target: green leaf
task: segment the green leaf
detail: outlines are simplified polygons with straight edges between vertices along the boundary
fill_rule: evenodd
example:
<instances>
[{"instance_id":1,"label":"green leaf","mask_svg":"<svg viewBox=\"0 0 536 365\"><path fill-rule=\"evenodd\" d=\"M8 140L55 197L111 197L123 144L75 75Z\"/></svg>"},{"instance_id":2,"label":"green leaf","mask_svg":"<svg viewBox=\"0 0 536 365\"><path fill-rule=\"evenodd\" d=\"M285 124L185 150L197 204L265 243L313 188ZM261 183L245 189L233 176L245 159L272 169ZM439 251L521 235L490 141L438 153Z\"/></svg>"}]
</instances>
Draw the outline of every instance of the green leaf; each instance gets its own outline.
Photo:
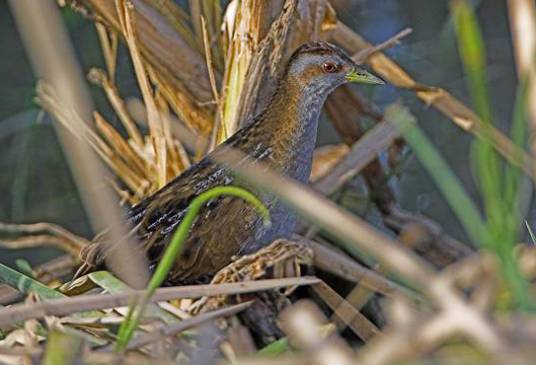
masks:
<instances>
[{"instance_id":1,"label":"green leaf","mask_svg":"<svg viewBox=\"0 0 536 365\"><path fill-rule=\"evenodd\" d=\"M88 277L97 285L104 289L110 293L117 293L133 289L126 284L107 271L99 271L88 274ZM169 313L156 305L150 305L148 308L148 314L149 316L158 318L164 322L168 324L175 323L177 322L177 317Z\"/></svg>"},{"instance_id":2,"label":"green leaf","mask_svg":"<svg viewBox=\"0 0 536 365\"><path fill-rule=\"evenodd\" d=\"M16 259L15 263L19 271L23 274L28 276L32 278L34 278L34 273L32 268L30 264L27 260L23 259Z\"/></svg>"},{"instance_id":3,"label":"green leaf","mask_svg":"<svg viewBox=\"0 0 536 365\"><path fill-rule=\"evenodd\" d=\"M77 336L54 330L49 333L45 354L42 364L45 365L69 365L79 363L77 360L79 354L81 350L82 343L82 339Z\"/></svg>"},{"instance_id":4,"label":"green leaf","mask_svg":"<svg viewBox=\"0 0 536 365\"><path fill-rule=\"evenodd\" d=\"M273 342L258 351L258 354L268 356L273 356L278 355L290 350L288 339L284 337Z\"/></svg>"},{"instance_id":5,"label":"green leaf","mask_svg":"<svg viewBox=\"0 0 536 365\"><path fill-rule=\"evenodd\" d=\"M469 236L471 240L477 247L481 247L490 241L489 233L478 210L467 194L459 181L445 161L421 130L417 127L415 119L408 111L407 109L399 105L393 105L386 109L385 118L401 131L402 135L410 145L420 161L431 176Z\"/></svg>"},{"instance_id":6,"label":"green leaf","mask_svg":"<svg viewBox=\"0 0 536 365\"><path fill-rule=\"evenodd\" d=\"M50 299L65 298L65 295L55 290L51 289L39 282L5 265L0 264L0 282L4 283L16 289L24 294L35 293L44 299Z\"/></svg>"},{"instance_id":7,"label":"green leaf","mask_svg":"<svg viewBox=\"0 0 536 365\"><path fill-rule=\"evenodd\" d=\"M483 198L487 221L487 228L490 236L486 246L500 258L503 275L514 295L517 305L521 308L528 309L532 307L532 300L528 282L520 272L514 253L514 247L517 243L521 222L519 199L521 173L518 169L502 161L489 142L493 114L490 101L488 80L486 70L486 54L482 35L476 16L466 0L453 0L451 8L456 30L458 44L462 61L466 75L470 93L477 112L483 121L480 138L475 141L473 145L472 165L476 182ZM522 147L524 140L524 133L526 121L525 89L524 82L519 87L512 127L513 140L517 147Z\"/></svg>"}]
</instances>

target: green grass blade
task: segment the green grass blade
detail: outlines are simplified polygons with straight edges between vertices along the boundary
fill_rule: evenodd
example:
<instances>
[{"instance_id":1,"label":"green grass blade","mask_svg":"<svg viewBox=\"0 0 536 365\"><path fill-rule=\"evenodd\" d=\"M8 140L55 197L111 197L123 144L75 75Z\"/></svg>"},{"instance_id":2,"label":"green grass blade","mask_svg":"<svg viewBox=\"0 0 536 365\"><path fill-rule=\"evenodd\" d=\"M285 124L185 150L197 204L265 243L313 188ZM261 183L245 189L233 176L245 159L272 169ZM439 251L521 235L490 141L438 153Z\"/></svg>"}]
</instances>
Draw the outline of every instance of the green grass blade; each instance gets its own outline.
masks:
<instances>
[{"instance_id":1,"label":"green grass blade","mask_svg":"<svg viewBox=\"0 0 536 365\"><path fill-rule=\"evenodd\" d=\"M12 287L24 294L34 293L38 294L41 299L50 299L65 298L65 295L55 290L51 289L39 282L5 265L0 264L0 282Z\"/></svg>"},{"instance_id":2,"label":"green grass blade","mask_svg":"<svg viewBox=\"0 0 536 365\"><path fill-rule=\"evenodd\" d=\"M118 293L122 292L133 289L123 282L107 271L99 271L88 274L89 278L96 284L110 293ZM177 322L177 317L164 310L156 305L152 305L147 308L149 316L157 318L168 324L175 323Z\"/></svg>"},{"instance_id":3,"label":"green grass blade","mask_svg":"<svg viewBox=\"0 0 536 365\"><path fill-rule=\"evenodd\" d=\"M490 240L489 234L478 210L468 196L455 175L433 145L429 141L420 129L416 126L415 119L408 111L407 109L399 105L392 105L386 111L385 118L395 125L412 148L415 154L431 176L454 212L469 236L472 242L479 247L486 245Z\"/></svg>"},{"instance_id":4,"label":"green grass blade","mask_svg":"<svg viewBox=\"0 0 536 365\"><path fill-rule=\"evenodd\" d=\"M467 79L470 94L477 112L484 123L484 137L489 131L489 127L492 123L492 110L490 101L488 79L486 69L486 54L482 34L473 10L466 0L456 0L451 2L452 14L456 32L460 55ZM497 226L503 222L502 217L503 201L501 200L502 178L500 168L500 162L496 153L486 137L475 142L473 146L472 163L477 183L482 193L486 209L486 216L490 226Z\"/></svg>"},{"instance_id":5,"label":"green grass blade","mask_svg":"<svg viewBox=\"0 0 536 365\"><path fill-rule=\"evenodd\" d=\"M276 356L290 350L289 342L287 337L283 337L283 338L277 340L267 345L260 350L258 352L259 355L268 356Z\"/></svg>"},{"instance_id":6,"label":"green grass blade","mask_svg":"<svg viewBox=\"0 0 536 365\"><path fill-rule=\"evenodd\" d=\"M485 52L483 37L473 10L471 6L464 0L454 0L451 7L452 15L456 32L460 54L468 80L469 89L475 108L477 112L484 122L491 123L492 119L492 111L489 94L488 79L486 71Z\"/></svg>"},{"instance_id":7,"label":"green grass blade","mask_svg":"<svg viewBox=\"0 0 536 365\"><path fill-rule=\"evenodd\" d=\"M514 167L507 167L501 169L502 162L498 155L489 142L489 128L492 124L492 111L489 94L488 80L486 70L486 55L483 39L476 16L466 0L453 0L451 8L461 57L467 78L469 90L475 107L483 122L483 138L476 140L473 146L473 169L477 183L481 191L485 206L488 231L491 238L488 247L500 257L503 274L513 293L517 304L521 308L528 309L532 307L528 283L521 273L514 255L513 248L517 242L521 221L518 201L520 174ZM525 120L524 114L524 88L522 85L516 104L516 110L513 125L514 141L518 146L522 145Z\"/></svg>"}]
</instances>

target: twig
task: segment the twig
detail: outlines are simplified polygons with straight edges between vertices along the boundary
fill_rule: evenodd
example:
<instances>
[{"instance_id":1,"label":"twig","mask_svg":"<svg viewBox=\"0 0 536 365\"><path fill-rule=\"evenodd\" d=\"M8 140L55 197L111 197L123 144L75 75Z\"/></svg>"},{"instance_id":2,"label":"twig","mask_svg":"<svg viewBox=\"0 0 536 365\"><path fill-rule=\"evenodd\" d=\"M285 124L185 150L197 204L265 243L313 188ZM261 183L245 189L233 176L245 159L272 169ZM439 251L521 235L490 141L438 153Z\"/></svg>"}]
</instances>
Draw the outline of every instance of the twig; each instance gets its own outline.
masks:
<instances>
[{"instance_id":1,"label":"twig","mask_svg":"<svg viewBox=\"0 0 536 365\"><path fill-rule=\"evenodd\" d=\"M388 123L384 122L377 125L354 144L350 152L342 159L338 163L328 174L318 180L313 186L315 190L325 195L330 195L344 185L358 174L371 162L376 158L378 154L388 147L394 140L400 136L400 132Z\"/></svg>"},{"instance_id":2,"label":"twig","mask_svg":"<svg viewBox=\"0 0 536 365\"><path fill-rule=\"evenodd\" d=\"M218 91L212 58L212 54L210 46L210 43L206 27L206 23L204 17L201 16L201 26L206 62L212 93L217 106L218 115L214 122L211 136L210 143L207 150L209 152L214 148L217 142L217 137L219 132L220 124L222 128L226 128L223 117L223 110L222 101ZM224 131L224 135L228 135L227 131Z\"/></svg>"},{"instance_id":3,"label":"twig","mask_svg":"<svg viewBox=\"0 0 536 365\"><path fill-rule=\"evenodd\" d=\"M8 325L32 318L39 318L50 315L57 316L62 316L80 312L125 306L136 300L138 301L146 295L145 291L139 290L106 295L86 295L63 299L44 301L32 304L21 304L0 310L0 327ZM163 288L156 290L155 294L150 298L149 302L156 302L182 298L199 298L205 296L210 296L247 293L293 286L317 284L320 280L313 277L302 277L300 278L276 279L214 285L199 285Z\"/></svg>"},{"instance_id":4,"label":"twig","mask_svg":"<svg viewBox=\"0 0 536 365\"><path fill-rule=\"evenodd\" d=\"M206 322L214 320L219 318L233 315L242 311L250 306L252 302L245 302L220 309L200 314L191 318L183 320L179 323L161 327L150 333L138 336L133 339L128 346L127 349L135 349L161 339L163 337L169 337L183 331L197 326Z\"/></svg>"},{"instance_id":5,"label":"twig","mask_svg":"<svg viewBox=\"0 0 536 365\"><path fill-rule=\"evenodd\" d=\"M325 283L322 282L311 287L333 311L335 316L342 320L345 324L349 326L356 335L366 343L381 334L381 331L368 319Z\"/></svg>"},{"instance_id":6,"label":"twig","mask_svg":"<svg viewBox=\"0 0 536 365\"><path fill-rule=\"evenodd\" d=\"M333 274L388 297L392 298L398 296L408 299L410 301L421 301L422 299L415 293L374 271L363 266L347 255L341 252L336 249L299 236L298 241L304 241L310 246L314 253L314 265L320 269Z\"/></svg>"},{"instance_id":7,"label":"twig","mask_svg":"<svg viewBox=\"0 0 536 365\"><path fill-rule=\"evenodd\" d=\"M17 234L25 234L48 233L49 235L63 238L66 240L74 242L80 242L81 245L89 244L89 241L83 237L74 234L62 227L55 224L49 223L18 224L12 224L8 223L0 222L0 233Z\"/></svg>"},{"instance_id":8,"label":"twig","mask_svg":"<svg viewBox=\"0 0 536 365\"><path fill-rule=\"evenodd\" d=\"M401 31L394 36L383 42L377 45L369 47L359 51L352 56L352 58L356 63L360 64L364 63L367 59L378 52L382 52L386 49L390 48L399 44L401 39L409 35L413 32L413 28L406 28Z\"/></svg>"},{"instance_id":9,"label":"twig","mask_svg":"<svg viewBox=\"0 0 536 365\"><path fill-rule=\"evenodd\" d=\"M163 187L167 182L167 153L163 131L162 122L159 116L157 109L153 91L146 72L146 67L143 61L137 36L134 23L135 19L135 15L132 2L125 0L116 0L116 6L123 34L126 40L128 46L140 89L147 109L147 118L150 132L150 136L156 157L158 180L159 187Z\"/></svg>"},{"instance_id":10,"label":"twig","mask_svg":"<svg viewBox=\"0 0 536 365\"><path fill-rule=\"evenodd\" d=\"M108 32L106 28L103 24L99 22L95 22L95 25L99 39L107 69L110 80L113 80L115 77L117 62L117 57L118 37L117 33L113 32Z\"/></svg>"}]
</instances>

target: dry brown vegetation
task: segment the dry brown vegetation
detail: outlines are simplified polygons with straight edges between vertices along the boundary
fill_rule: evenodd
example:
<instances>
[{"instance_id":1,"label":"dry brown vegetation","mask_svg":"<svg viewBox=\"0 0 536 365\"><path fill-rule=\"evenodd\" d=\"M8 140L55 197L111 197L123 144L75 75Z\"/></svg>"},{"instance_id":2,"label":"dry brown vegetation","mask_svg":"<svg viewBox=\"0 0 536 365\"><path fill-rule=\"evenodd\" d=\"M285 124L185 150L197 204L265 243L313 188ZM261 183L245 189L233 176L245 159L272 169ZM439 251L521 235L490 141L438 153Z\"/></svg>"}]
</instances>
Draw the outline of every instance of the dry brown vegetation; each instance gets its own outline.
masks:
<instances>
[{"instance_id":1,"label":"dry brown vegetation","mask_svg":"<svg viewBox=\"0 0 536 365\"><path fill-rule=\"evenodd\" d=\"M77 264L78 252L89 241L53 225L0 225L2 246L13 248L53 245L64 250L67 255L32 270L33 281L13 273L0 273L0 278L9 285L0 286L0 303L19 302L0 310L0 327L5 336L0 343L0 363L18 364L42 361L48 364L84 363L165 364L218 362L234 364L478 364L533 364L536 357L536 319L531 312L500 310L506 291L496 256L488 252L469 248L450 236L436 221L401 210L386 183L387 173L376 157L387 150L390 164L396 165L404 144L392 123L402 114L412 118L404 108L393 106L383 112L352 87L342 86L327 101L325 111L343 143L316 151L311 189L251 165L235 171L262 188L272 191L293 207L306 219L293 241L277 241L255 255L244 257L222 271L211 285L162 288L150 299L154 303L125 354L113 353L116 330L133 298L143 296L143 291L132 291L124 282L134 285L148 275L128 268L134 266L130 258L116 258L118 279L106 272L92 273L73 282L60 282ZM73 80L66 87L45 70L37 90L39 104L65 128L77 143L86 142L113 174L106 176L98 169L84 172L110 184L123 203L134 204L162 187L239 128L239 122L264 107L286 58L302 42L321 39L337 43L394 86L410 90L429 107L437 109L463 130L487 141L507 160L523 169L528 176L535 177L532 157L495 128L485 126L478 115L444 89L418 83L402 67L381 52L404 38L406 31L375 47L339 21L329 1L272 0L234 0L223 10L219 1L190 1L190 14L168 0L63 0L61 5L74 7L96 25L107 69L87 70L88 81L102 87L122 126L116 127L96 110L88 113L63 97L65 91L83 87ZM247 328L235 315L251 305L247 293L264 292L281 302L279 324L286 338L259 349ZM389 236L329 200L357 176L362 174ZM143 100L125 99L115 84L118 47L127 46ZM536 272L536 251L524 246L516 251L522 272L534 283ZM357 122L363 117L375 121L375 126L365 132ZM301 276L304 266L313 266L319 277ZM223 163L243 157L230 150ZM111 210L118 209L111 199L100 206ZM318 230L329 231L334 238L330 243ZM189 311L193 300L200 299L195 308L205 310ZM90 169L92 165L78 162L80 169ZM72 145L65 151L81 156ZM525 72L534 72L524 62Z\"/></svg>"}]
</instances>

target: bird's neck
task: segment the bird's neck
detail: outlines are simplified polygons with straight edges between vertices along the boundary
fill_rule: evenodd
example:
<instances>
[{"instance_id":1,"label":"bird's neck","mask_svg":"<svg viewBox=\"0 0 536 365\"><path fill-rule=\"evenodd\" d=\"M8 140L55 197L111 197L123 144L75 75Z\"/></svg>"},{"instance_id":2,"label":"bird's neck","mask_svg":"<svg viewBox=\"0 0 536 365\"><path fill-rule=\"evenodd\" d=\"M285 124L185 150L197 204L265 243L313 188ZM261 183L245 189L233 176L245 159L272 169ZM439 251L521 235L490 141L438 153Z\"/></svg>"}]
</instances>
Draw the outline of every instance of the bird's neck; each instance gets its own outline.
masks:
<instances>
[{"instance_id":1,"label":"bird's neck","mask_svg":"<svg viewBox=\"0 0 536 365\"><path fill-rule=\"evenodd\" d=\"M266 146L271 150L269 164L285 175L306 183L309 178L317 133L318 119L327 94L324 90L319 90L312 86L304 87L298 82L290 79L283 80L264 111L250 127L256 131L253 139Z\"/></svg>"}]
</instances>

